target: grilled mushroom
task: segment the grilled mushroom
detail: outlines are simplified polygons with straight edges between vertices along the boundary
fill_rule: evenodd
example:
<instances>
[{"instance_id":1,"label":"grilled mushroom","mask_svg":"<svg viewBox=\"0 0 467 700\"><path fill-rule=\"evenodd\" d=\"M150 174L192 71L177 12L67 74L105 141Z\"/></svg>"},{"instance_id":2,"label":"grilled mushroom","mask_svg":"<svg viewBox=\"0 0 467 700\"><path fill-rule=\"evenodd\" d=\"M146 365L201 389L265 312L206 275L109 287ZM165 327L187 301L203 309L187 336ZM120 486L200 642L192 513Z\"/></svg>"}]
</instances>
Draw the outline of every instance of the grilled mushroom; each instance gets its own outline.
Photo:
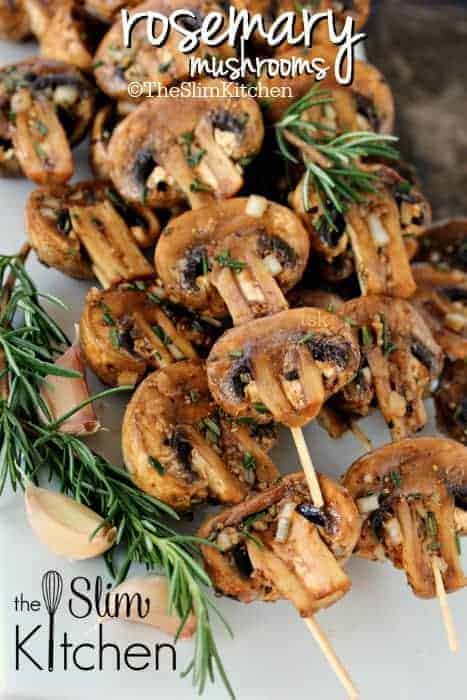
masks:
<instances>
[{"instance_id":1,"label":"grilled mushroom","mask_svg":"<svg viewBox=\"0 0 467 700\"><path fill-rule=\"evenodd\" d=\"M226 332L213 347L207 361L207 370L210 389L217 403L229 414L235 417L248 416L260 421L271 418L290 427L302 426L315 417L319 412L323 403L334 393L340 390L352 377L359 367L359 355L358 344L348 326L336 316L319 309L308 308L290 310L250 322Z\"/></svg>"},{"instance_id":2,"label":"grilled mushroom","mask_svg":"<svg viewBox=\"0 0 467 700\"><path fill-rule=\"evenodd\" d=\"M149 205L167 207L185 197L193 208L214 202L214 198L228 198L236 194L243 184L242 163L254 156L260 149L264 132L261 113L255 101L249 97L229 96L229 85L218 79L191 84L192 95L182 97L160 97L148 100L127 117L116 129L110 141L109 153L112 163L111 176L118 190L129 201L146 201ZM197 94L200 84L202 89L216 96L208 98Z\"/></svg>"},{"instance_id":3,"label":"grilled mushroom","mask_svg":"<svg viewBox=\"0 0 467 700\"><path fill-rule=\"evenodd\" d=\"M383 297L365 297L346 302L337 313L349 326L360 343L361 361L356 376L331 402L338 410L350 415L366 416L376 401L389 427L394 441L409 436L425 426L427 418L423 400L434 380L440 375L442 367L442 352L422 318L407 301Z\"/></svg>"},{"instance_id":4,"label":"grilled mushroom","mask_svg":"<svg viewBox=\"0 0 467 700\"><path fill-rule=\"evenodd\" d=\"M95 74L96 82L103 92L113 99L120 100L128 99L130 82L137 81L141 84L144 92L140 97L156 95L158 87L166 87L190 79L190 58L204 57L208 49L210 55L221 58L225 58L236 55L234 49L226 45L207 48L202 42L197 49L189 54L183 54L177 47L182 38L180 33L172 29L167 40L159 47L152 46L148 41L145 22L137 24L132 33L131 48L124 48L122 26L119 18L104 37L95 55ZM162 15L170 16L174 12L182 10L191 12L192 16L180 17L179 22L184 24L187 30L194 31L199 29L206 14L213 11L222 12L221 7L212 0L191 0L188 7L185 0L148 0L136 7L135 12L156 12Z\"/></svg>"},{"instance_id":5,"label":"grilled mushroom","mask_svg":"<svg viewBox=\"0 0 467 700\"><path fill-rule=\"evenodd\" d=\"M94 103L93 89L75 68L63 63L32 58L13 65L7 66L0 70L0 166L5 173L23 172L26 176L39 184L59 184L68 180L74 171L70 146L80 141L85 134L93 113Z\"/></svg>"},{"instance_id":6,"label":"grilled mushroom","mask_svg":"<svg viewBox=\"0 0 467 700\"><path fill-rule=\"evenodd\" d=\"M0 0L0 38L15 41L19 41L28 37L30 33L30 27L29 18L25 10L22 0Z\"/></svg>"},{"instance_id":7,"label":"grilled mushroom","mask_svg":"<svg viewBox=\"0 0 467 700\"><path fill-rule=\"evenodd\" d=\"M285 477L281 483L235 507L225 510L205 522L199 531L199 535L214 542L218 547L201 546L206 567L214 586L219 593L247 603L257 600L274 601L280 598L288 598L296 607L302 616L308 617L339 600L350 589L350 580L341 568L350 556L359 538L360 520L356 506L346 490L324 475L318 475L325 504L324 509L317 509L311 504L305 477L300 473Z\"/></svg>"},{"instance_id":8,"label":"grilled mushroom","mask_svg":"<svg viewBox=\"0 0 467 700\"><path fill-rule=\"evenodd\" d=\"M288 296L289 303L292 308L313 307L323 309L331 313L336 313L343 305L344 301L340 296L334 293L318 289L295 289Z\"/></svg>"},{"instance_id":9,"label":"grilled mushroom","mask_svg":"<svg viewBox=\"0 0 467 700\"><path fill-rule=\"evenodd\" d=\"M104 179L110 179L111 165L108 150L111 137L116 127L120 122L124 116L120 111L118 104L110 104L100 109L96 114L91 131L90 154L90 165L95 176Z\"/></svg>"},{"instance_id":10,"label":"grilled mushroom","mask_svg":"<svg viewBox=\"0 0 467 700\"><path fill-rule=\"evenodd\" d=\"M54 267L73 277L88 279L98 278L105 287L123 281L153 275L153 270L138 248L151 245L159 233L159 223L155 215L148 209L136 206L128 206L106 182L88 181L71 186L45 187L33 191L29 198L26 209L26 230L39 258L44 264Z\"/></svg>"},{"instance_id":11,"label":"grilled mushroom","mask_svg":"<svg viewBox=\"0 0 467 700\"><path fill-rule=\"evenodd\" d=\"M416 262L426 262L442 270L446 270L457 269L467 274L467 218L454 218L435 224L427 229L424 235L420 240L419 249L416 256Z\"/></svg>"},{"instance_id":12,"label":"grilled mushroom","mask_svg":"<svg viewBox=\"0 0 467 700\"><path fill-rule=\"evenodd\" d=\"M46 34L49 28L52 15L56 9L60 4L59 0L21 0L29 19L30 30L32 35L40 41L42 37Z\"/></svg>"},{"instance_id":13,"label":"grilled mushroom","mask_svg":"<svg viewBox=\"0 0 467 700\"><path fill-rule=\"evenodd\" d=\"M371 166L370 170L375 179L373 185L376 191L365 196L360 203L352 203L343 214L337 210L331 201L324 200L309 178L302 179L290 198L290 202L309 230L312 248L330 265L337 259L338 269L342 269L341 261L352 253L354 264L345 268L348 275L352 269L357 274L362 294L387 294L408 299L416 289L411 271L409 257L403 237L418 235L423 225L429 222L430 208L420 193L388 167ZM308 197L303 197L306 189Z\"/></svg>"},{"instance_id":14,"label":"grilled mushroom","mask_svg":"<svg viewBox=\"0 0 467 700\"><path fill-rule=\"evenodd\" d=\"M437 416L438 425L446 434L464 444L467 445L467 364L465 360L458 360L454 362L448 361L445 365L439 386L434 394Z\"/></svg>"},{"instance_id":15,"label":"grilled mushroom","mask_svg":"<svg viewBox=\"0 0 467 700\"><path fill-rule=\"evenodd\" d=\"M425 263L417 263L412 266L413 274L417 285L417 289L411 301L424 318L437 341L449 358L463 360L467 357L467 275L459 270L435 267Z\"/></svg>"},{"instance_id":16,"label":"grilled mushroom","mask_svg":"<svg viewBox=\"0 0 467 700\"><path fill-rule=\"evenodd\" d=\"M227 504L242 502L249 492L267 487L278 478L279 472L251 434L247 426L238 425L220 413L209 392L205 370L201 365L191 362L181 362L152 373L138 388L126 410L122 431L122 444L125 464L137 486L154 497L167 503L177 510L190 510L195 505L208 499Z\"/></svg>"},{"instance_id":17,"label":"grilled mushroom","mask_svg":"<svg viewBox=\"0 0 467 700\"><path fill-rule=\"evenodd\" d=\"M355 63L354 78L351 85L345 87L338 84L331 69L325 79L317 83L333 101L302 112L304 118L322 124L338 132L347 131L370 131L387 134L392 133L394 125L394 102L391 89L381 73L369 63L357 60ZM262 76L259 83L264 89L282 88L281 95L268 105L267 114L274 121L279 120L289 106L310 91L315 83L315 74L302 73L291 77L272 77ZM288 48L280 53L280 58L286 60L301 59L311 63L314 59L323 58L327 66L334 66L336 58L336 49L330 44L319 43L311 49Z\"/></svg>"},{"instance_id":18,"label":"grilled mushroom","mask_svg":"<svg viewBox=\"0 0 467 700\"><path fill-rule=\"evenodd\" d=\"M195 360L199 354L205 356L222 328L210 325L201 318L172 304L165 299L165 291L158 285L149 281L123 285L108 291L93 289L88 293L80 324L80 335L82 348L88 364L103 382L112 386L138 383L150 368L157 369L183 359Z\"/></svg>"},{"instance_id":19,"label":"grilled mushroom","mask_svg":"<svg viewBox=\"0 0 467 700\"><path fill-rule=\"evenodd\" d=\"M408 581L417 597L432 598L436 596L432 559L435 558L443 577L446 592L453 592L467 585L460 559L460 551L457 534L463 534L467 520L467 448L452 440L435 437L408 439L376 449L355 462L342 481L355 500L364 518L362 533L356 552L360 556L375 560L387 558L397 567L406 571Z\"/></svg>"},{"instance_id":20,"label":"grilled mushroom","mask_svg":"<svg viewBox=\"0 0 467 700\"><path fill-rule=\"evenodd\" d=\"M54 3L46 29L39 37L41 54L46 58L67 62L84 71L90 71L93 64L93 56L102 33L102 27L86 13L80 3L75 0L62 0Z\"/></svg>"},{"instance_id":21,"label":"grilled mushroom","mask_svg":"<svg viewBox=\"0 0 467 700\"><path fill-rule=\"evenodd\" d=\"M128 9L134 7L139 4L140 0L84 0L84 7L87 13L98 18L103 22L111 23L116 18L120 10L124 8Z\"/></svg>"},{"instance_id":22,"label":"grilled mushroom","mask_svg":"<svg viewBox=\"0 0 467 700\"><path fill-rule=\"evenodd\" d=\"M191 308L205 311L217 318L226 314L226 307L237 325L258 317L287 309L287 303L283 294L296 284L302 276L308 258L309 246L307 233L296 216L287 208L253 195L249 198L237 198L209 205L172 219L159 240L156 250L156 266L159 275L171 298Z\"/></svg>"}]
</instances>

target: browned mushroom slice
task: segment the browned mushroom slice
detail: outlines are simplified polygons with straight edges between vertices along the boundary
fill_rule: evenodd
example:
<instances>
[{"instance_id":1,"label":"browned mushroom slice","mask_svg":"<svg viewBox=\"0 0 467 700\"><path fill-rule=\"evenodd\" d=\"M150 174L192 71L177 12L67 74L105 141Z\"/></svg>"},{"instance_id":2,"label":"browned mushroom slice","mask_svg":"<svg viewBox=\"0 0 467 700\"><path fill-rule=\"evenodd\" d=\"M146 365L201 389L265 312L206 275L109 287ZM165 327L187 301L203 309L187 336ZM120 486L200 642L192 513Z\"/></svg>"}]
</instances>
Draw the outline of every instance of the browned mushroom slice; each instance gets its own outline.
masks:
<instances>
[{"instance_id":1,"label":"browned mushroom slice","mask_svg":"<svg viewBox=\"0 0 467 700\"><path fill-rule=\"evenodd\" d=\"M357 375L333 401L338 408L353 415L367 415L375 400L391 430L393 439L397 440L417 432L425 425L427 419L423 399L430 389L431 384L442 373L442 352L430 333L429 329L421 317L408 302L386 297L365 297L346 302L337 313L353 330L355 337L360 340L361 362Z\"/></svg>"},{"instance_id":2,"label":"browned mushroom slice","mask_svg":"<svg viewBox=\"0 0 467 700\"><path fill-rule=\"evenodd\" d=\"M194 51L189 54L183 54L178 47L182 35L173 28L163 46L152 46L148 40L145 22L140 22L133 29L130 49L124 46L121 20L118 18L103 39L95 55L95 75L97 83L101 90L113 99L120 100L128 99L130 82L137 81L142 85L142 97L156 95L159 87L165 87L190 79L190 59L206 57L207 47L203 43ZM179 10L192 11L193 17L179 18L179 22L189 31L198 31L206 14L213 11L223 13L222 8L212 0L192 0L188 8L184 0L148 0L136 7L135 12L154 12L167 16ZM216 47L210 46L208 50L210 55L220 58L225 58L236 55L234 49L225 44Z\"/></svg>"},{"instance_id":3,"label":"browned mushroom slice","mask_svg":"<svg viewBox=\"0 0 467 700\"><path fill-rule=\"evenodd\" d=\"M139 4L139 0L84 0L84 7L87 12L104 22L112 22L116 17L121 9L134 7Z\"/></svg>"},{"instance_id":4,"label":"browned mushroom slice","mask_svg":"<svg viewBox=\"0 0 467 700\"><path fill-rule=\"evenodd\" d=\"M22 0L22 3L28 16L30 25L31 32L39 41L46 34L50 25L51 18L58 5L60 4L58 0Z\"/></svg>"},{"instance_id":5,"label":"browned mushroom slice","mask_svg":"<svg viewBox=\"0 0 467 700\"><path fill-rule=\"evenodd\" d=\"M71 149L65 132L58 118L53 104L44 96L33 97L28 90L24 89L17 92L12 100L11 104L15 114L15 119L11 137L17 160L23 172L28 178L41 185L58 184L68 181L73 173L73 163Z\"/></svg>"},{"instance_id":6,"label":"browned mushroom slice","mask_svg":"<svg viewBox=\"0 0 467 700\"><path fill-rule=\"evenodd\" d=\"M86 133L94 108L94 90L76 69L64 63L37 59L28 59L20 63L4 67L0 71L0 161L3 171L10 173L20 172L22 168L40 184L65 181L70 176L72 168L70 146L80 141Z\"/></svg>"},{"instance_id":7,"label":"browned mushroom slice","mask_svg":"<svg viewBox=\"0 0 467 700\"><path fill-rule=\"evenodd\" d=\"M135 285L126 285L103 292L93 288L88 294L80 323L81 346L88 364L103 382L112 386L138 383L150 368L158 369L180 360L197 358L197 353L185 330L186 318L175 309L166 308L163 302L163 291L155 284L142 282ZM206 344L208 335L200 330L193 337L193 343Z\"/></svg>"},{"instance_id":8,"label":"browned mushroom slice","mask_svg":"<svg viewBox=\"0 0 467 700\"><path fill-rule=\"evenodd\" d=\"M344 477L344 484L356 501L364 520L361 538L356 551L361 556L375 560L387 557L398 568L403 568L415 595L426 598L436 597L436 591L433 573L433 557L439 566L447 592L452 592L467 585L467 580L462 569L457 533L462 533L467 503L467 449L457 442L443 438L429 437L404 440L375 450L355 462Z\"/></svg>"},{"instance_id":9,"label":"browned mushroom slice","mask_svg":"<svg viewBox=\"0 0 467 700\"><path fill-rule=\"evenodd\" d=\"M413 274L417 285L417 289L411 301L424 318L434 335L437 341L449 358L463 360L467 357L467 275L459 270L448 270L444 266L440 268L424 263L417 263L412 266Z\"/></svg>"},{"instance_id":10,"label":"browned mushroom slice","mask_svg":"<svg viewBox=\"0 0 467 700\"><path fill-rule=\"evenodd\" d=\"M90 165L95 176L110 180L111 164L108 153L108 148L111 137L118 123L122 120L123 116L119 111L118 105L107 105L98 111L94 120L91 132L90 155Z\"/></svg>"},{"instance_id":11,"label":"browned mushroom slice","mask_svg":"<svg viewBox=\"0 0 467 700\"><path fill-rule=\"evenodd\" d=\"M438 424L446 434L464 444L467 444L467 363L463 360L458 360L454 362L446 362L439 386L434 395Z\"/></svg>"},{"instance_id":12,"label":"browned mushroom slice","mask_svg":"<svg viewBox=\"0 0 467 700\"><path fill-rule=\"evenodd\" d=\"M261 421L273 416L274 420L292 427L302 426L318 414L323 402L346 385L359 367L358 343L345 323L333 315L321 310L309 308L286 311L267 318L258 319L226 332L212 349L207 362L208 379L214 398L227 413L234 416L249 416Z\"/></svg>"},{"instance_id":13,"label":"browned mushroom slice","mask_svg":"<svg viewBox=\"0 0 467 700\"><path fill-rule=\"evenodd\" d=\"M0 0L0 38L16 41L19 41L28 37L30 33L30 28L29 19L21 0Z\"/></svg>"},{"instance_id":14,"label":"browned mushroom slice","mask_svg":"<svg viewBox=\"0 0 467 700\"><path fill-rule=\"evenodd\" d=\"M52 10L46 31L40 36L40 50L42 55L47 58L65 61L84 71L90 71L93 64L93 57L99 38L102 34L102 28L86 14L80 4L73 0L62 0L56 3Z\"/></svg>"},{"instance_id":15,"label":"browned mushroom slice","mask_svg":"<svg viewBox=\"0 0 467 700\"><path fill-rule=\"evenodd\" d=\"M387 134L392 133L394 125L394 102L391 90L381 73L372 65L363 61L356 61L353 82L349 87L340 86L335 80L332 68L326 78L317 84L333 99L333 103L323 104L303 112L304 118L323 125L338 132L347 131L370 131ZM261 77L260 84L269 90L273 88L282 88L282 96L274 100L267 108L267 115L274 121L279 120L289 106L310 91L315 83L315 74L302 73L291 77ZM323 58L326 64L333 67L336 59L336 49L329 44L320 43L310 49L288 48L280 52L280 58L287 59L299 58L311 63L314 59Z\"/></svg>"},{"instance_id":16,"label":"browned mushroom slice","mask_svg":"<svg viewBox=\"0 0 467 700\"><path fill-rule=\"evenodd\" d=\"M152 244L159 233L159 221L149 209L128 206L106 182L88 181L70 186L40 188L31 194L26 209L26 230L39 258L44 264L52 266L74 277L89 279L99 276L104 286L126 279L138 278L153 273L152 268L134 246L146 247ZM104 232L96 233L98 216L91 208L104 206L106 220L112 232L103 240ZM83 234L81 209L88 223ZM93 231L89 232L89 216L94 216L95 221L91 221Z\"/></svg>"},{"instance_id":17,"label":"browned mushroom slice","mask_svg":"<svg viewBox=\"0 0 467 700\"><path fill-rule=\"evenodd\" d=\"M311 504L304 474L295 474L284 478L281 483L233 508L224 511L205 522L199 531L199 535L212 541L218 548L203 546L202 551L207 570L217 591L246 603L259 599L267 601L288 598L306 618L337 601L350 588L350 582L341 567L351 555L360 535L360 519L354 503L347 491L325 476L318 475L325 505L323 509L318 509Z\"/></svg>"},{"instance_id":18,"label":"browned mushroom slice","mask_svg":"<svg viewBox=\"0 0 467 700\"><path fill-rule=\"evenodd\" d=\"M416 262L426 262L442 270L458 269L467 274L467 218L454 218L435 224L426 230L425 234L420 241L420 245L416 258Z\"/></svg>"},{"instance_id":19,"label":"browned mushroom slice","mask_svg":"<svg viewBox=\"0 0 467 700\"><path fill-rule=\"evenodd\" d=\"M157 97L142 104L117 127L110 141L109 153L112 163L111 175L115 185L125 199L132 202L146 201L149 206L170 206L185 197L193 209L213 202L215 198L228 198L236 194L243 184L241 163L255 155L261 147L264 131L261 113L255 101L249 97L229 96L228 85L222 81L211 80L192 84L193 94L202 89L215 96L208 98L197 94L181 97Z\"/></svg>"},{"instance_id":20,"label":"browned mushroom slice","mask_svg":"<svg viewBox=\"0 0 467 700\"><path fill-rule=\"evenodd\" d=\"M156 266L159 275L170 296L190 308L202 310L216 317L224 316L228 309L236 326L257 317L287 309L287 303L283 294L299 281L305 268L309 251L308 235L297 217L288 209L259 197L236 198L188 212L170 221L156 248Z\"/></svg>"},{"instance_id":21,"label":"browned mushroom slice","mask_svg":"<svg viewBox=\"0 0 467 700\"><path fill-rule=\"evenodd\" d=\"M354 267L358 277L362 294L387 294L398 297L407 298L413 294L415 286L403 237L404 233L401 223L401 214L396 197L379 174L374 173L377 192L368 193L364 200L350 205L345 213L339 212L328 200L324 201L321 195L307 179L303 178L290 198L292 206L301 217L310 233L312 247L330 263L336 258L342 258L348 249L352 249L354 260ZM308 196L303 196L306 187Z\"/></svg>"},{"instance_id":22,"label":"browned mushroom slice","mask_svg":"<svg viewBox=\"0 0 467 700\"><path fill-rule=\"evenodd\" d=\"M208 498L226 504L242 502L249 492L265 488L278 479L279 473L270 459L249 434L245 427L235 426L228 420L223 419L209 392L205 370L201 365L190 362L181 362L151 374L140 386L127 407L122 427L122 443L125 465L139 488L179 510L188 510Z\"/></svg>"},{"instance_id":23,"label":"browned mushroom slice","mask_svg":"<svg viewBox=\"0 0 467 700\"><path fill-rule=\"evenodd\" d=\"M338 294L317 289L298 289L292 291L287 297L291 308L310 307L320 308L332 313L337 313L344 303L344 301Z\"/></svg>"}]
</instances>

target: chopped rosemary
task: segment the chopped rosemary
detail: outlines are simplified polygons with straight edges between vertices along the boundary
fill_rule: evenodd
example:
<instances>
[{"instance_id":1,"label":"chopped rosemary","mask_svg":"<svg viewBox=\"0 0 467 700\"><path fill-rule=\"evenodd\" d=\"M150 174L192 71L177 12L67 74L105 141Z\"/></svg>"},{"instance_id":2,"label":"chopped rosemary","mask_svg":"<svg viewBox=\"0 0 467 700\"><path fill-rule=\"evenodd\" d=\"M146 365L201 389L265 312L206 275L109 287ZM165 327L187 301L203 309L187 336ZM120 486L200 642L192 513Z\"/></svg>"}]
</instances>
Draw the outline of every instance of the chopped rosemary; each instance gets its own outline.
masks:
<instances>
[{"instance_id":1,"label":"chopped rosemary","mask_svg":"<svg viewBox=\"0 0 467 700\"><path fill-rule=\"evenodd\" d=\"M245 469L252 470L256 469L256 461L254 457L251 453L248 452L244 454L243 461L243 465Z\"/></svg>"},{"instance_id":2,"label":"chopped rosemary","mask_svg":"<svg viewBox=\"0 0 467 700\"><path fill-rule=\"evenodd\" d=\"M257 402L253 404L253 408L259 413L261 414L265 414L269 412L269 411L265 404L261 402Z\"/></svg>"},{"instance_id":3,"label":"chopped rosemary","mask_svg":"<svg viewBox=\"0 0 467 700\"><path fill-rule=\"evenodd\" d=\"M230 353L230 357L233 359L238 359L242 357L243 355L243 351L241 350L235 350L237 351L233 351Z\"/></svg>"},{"instance_id":4,"label":"chopped rosemary","mask_svg":"<svg viewBox=\"0 0 467 700\"><path fill-rule=\"evenodd\" d=\"M220 253L215 259L221 266L229 268L237 272L240 272L244 270L246 266L245 262L237 260L231 257L230 251L226 250Z\"/></svg>"},{"instance_id":5,"label":"chopped rosemary","mask_svg":"<svg viewBox=\"0 0 467 700\"><path fill-rule=\"evenodd\" d=\"M55 365L55 360L69 345L68 338L40 304L41 296L60 308L65 308L61 301L49 295L39 293L26 271L22 260L29 250L28 246L21 256L0 256L0 375L0 495L8 482L14 491L24 486L24 480L29 479L44 486L54 479L62 492L91 508L117 530L117 547L106 553L105 560L110 574L118 583L125 579L133 563L144 564L148 570L157 570L165 575L169 582L169 612L177 614L181 621L176 640L192 612L197 620L194 656L183 675L191 674L194 682L201 694L209 680L214 682L216 670L232 700L234 695L216 645L211 619L213 614L218 615L230 633L230 629L204 588L212 588L211 581L200 563L198 545L209 543L194 536L178 533L164 522L166 517L180 519L171 508L141 491L134 485L127 471L93 452L80 438L60 431L61 424L80 407L54 421L40 391L45 378L52 374L64 377L76 377L80 374ZM120 387L92 397L89 402L129 387Z\"/></svg>"},{"instance_id":6,"label":"chopped rosemary","mask_svg":"<svg viewBox=\"0 0 467 700\"><path fill-rule=\"evenodd\" d=\"M151 466L161 475L164 475L165 471L165 469L161 462L152 456L149 456L148 461Z\"/></svg>"},{"instance_id":7,"label":"chopped rosemary","mask_svg":"<svg viewBox=\"0 0 467 700\"><path fill-rule=\"evenodd\" d=\"M210 187L206 184L202 182L199 178L196 178L191 182L190 187L190 191L195 192L210 192L212 191Z\"/></svg>"},{"instance_id":8,"label":"chopped rosemary","mask_svg":"<svg viewBox=\"0 0 467 700\"><path fill-rule=\"evenodd\" d=\"M297 342L297 344L305 344L313 340L314 336L314 333L310 332L300 338Z\"/></svg>"},{"instance_id":9,"label":"chopped rosemary","mask_svg":"<svg viewBox=\"0 0 467 700\"><path fill-rule=\"evenodd\" d=\"M426 535L431 538L431 537L435 537L438 533L438 527L437 522L435 516L433 512L429 511L426 515L424 520L425 524Z\"/></svg>"},{"instance_id":10,"label":"chopped rosemary","mask_svg":"<svg viewBox=\"0 0 467 700\"><path fill-rule=\"evenodd\" d=\"M401 488L402 482L402 478L400 472L396 470L390 472L390 477L392 482L396 489L397 488Z\"/></svg>"},{"instance_id":11,"label":"chopped rosemary","mask_svg":"<svg viewBox=\"0 0 467 700\"><path fill-rule=\"evenodd\" d=\"M366 326L362 326L361 331L361 335L362 343L364 347L369 347L373 345L373 337L371 332Z\"/></svg>"}]
</instances>

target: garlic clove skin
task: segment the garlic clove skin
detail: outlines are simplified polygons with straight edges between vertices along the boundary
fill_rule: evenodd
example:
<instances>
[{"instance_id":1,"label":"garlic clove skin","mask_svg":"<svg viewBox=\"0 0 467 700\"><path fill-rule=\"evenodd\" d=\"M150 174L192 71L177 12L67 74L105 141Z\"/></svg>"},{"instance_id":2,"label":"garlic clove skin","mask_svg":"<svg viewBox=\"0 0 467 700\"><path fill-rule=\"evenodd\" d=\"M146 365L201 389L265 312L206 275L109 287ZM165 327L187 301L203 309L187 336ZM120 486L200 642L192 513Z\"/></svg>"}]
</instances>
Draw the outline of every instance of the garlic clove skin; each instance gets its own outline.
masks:
<instances>
[{"instance_id":1,"label":"garlic clove skin","mask_svg":"<svg viewBox=\"0 0 467 700\"><path fill-rule=\"evenodd\" d=\"M169 594L167 579L162 576L150 576L128 579L111 591L108 595L107 604L112 616L106 615L101 621L120 620L145 624L162 631L171 636L175 636L180 624L180 620L176 613L168 614ZM179 638L188 639L192 637L196 628L196 618L191 614L188 618ZM141 600L140 610L138 608L138 596Z\"/></svg>"},{"instance_id":2,"label":"garlic clove skin","mask_svg":"<svg viewBox=\"0 0 467 700\"><path fill-rule=\"evenodd\" d=\"M86 377L86 370L79 345L77 341L55 362L56 366L81 373L83 377L77 378L62 377L53 375L47 376L41 388L41 395L48 407L53 421L57 420L89 398L89 389ZM59 431L77 436L85 436L94 434L99 431L101 427L95 413L94 406L91 403L78 411L60 425Z\"/></svg>"},{"instance_id":3,"label":"garlic clove skin","mask_svg":"<svg viewBox=\"0 0 467 700\"><path fill-rule=\"evenodd\" d=\"M84 560L100 556L114 545L116 536L116 528L105 525L91 538L98 526L105 522L103 518L84 505L61 493L37 487L29 481L25 490L25 502L27 518L32 529L38 538L46 547L59 556L71 559Z\"/></svg>"}]
</instances>

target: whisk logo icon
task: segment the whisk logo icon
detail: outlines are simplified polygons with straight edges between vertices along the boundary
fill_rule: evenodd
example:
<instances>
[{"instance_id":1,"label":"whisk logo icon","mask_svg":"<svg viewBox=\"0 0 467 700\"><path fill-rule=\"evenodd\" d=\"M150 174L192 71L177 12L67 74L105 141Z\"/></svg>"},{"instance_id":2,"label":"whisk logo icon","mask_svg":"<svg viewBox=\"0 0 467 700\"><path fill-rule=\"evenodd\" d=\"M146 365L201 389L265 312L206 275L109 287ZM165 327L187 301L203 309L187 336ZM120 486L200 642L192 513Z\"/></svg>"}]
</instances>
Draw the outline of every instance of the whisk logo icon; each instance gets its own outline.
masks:
<instances>
[{"instance_id":1,"label":"whisk logo icon","mask_svg":"<svg viewBox=\"0 0 467 700\"><path fill-rule=\"evenodd\" d=\"M49 616L48 656L48 669L50 673L54 670L54 642L55 616L61 602L63 593L63 577L56 571L46 571L42 579L42 595L45 607Z\"/></svg>"}]
</instances>

